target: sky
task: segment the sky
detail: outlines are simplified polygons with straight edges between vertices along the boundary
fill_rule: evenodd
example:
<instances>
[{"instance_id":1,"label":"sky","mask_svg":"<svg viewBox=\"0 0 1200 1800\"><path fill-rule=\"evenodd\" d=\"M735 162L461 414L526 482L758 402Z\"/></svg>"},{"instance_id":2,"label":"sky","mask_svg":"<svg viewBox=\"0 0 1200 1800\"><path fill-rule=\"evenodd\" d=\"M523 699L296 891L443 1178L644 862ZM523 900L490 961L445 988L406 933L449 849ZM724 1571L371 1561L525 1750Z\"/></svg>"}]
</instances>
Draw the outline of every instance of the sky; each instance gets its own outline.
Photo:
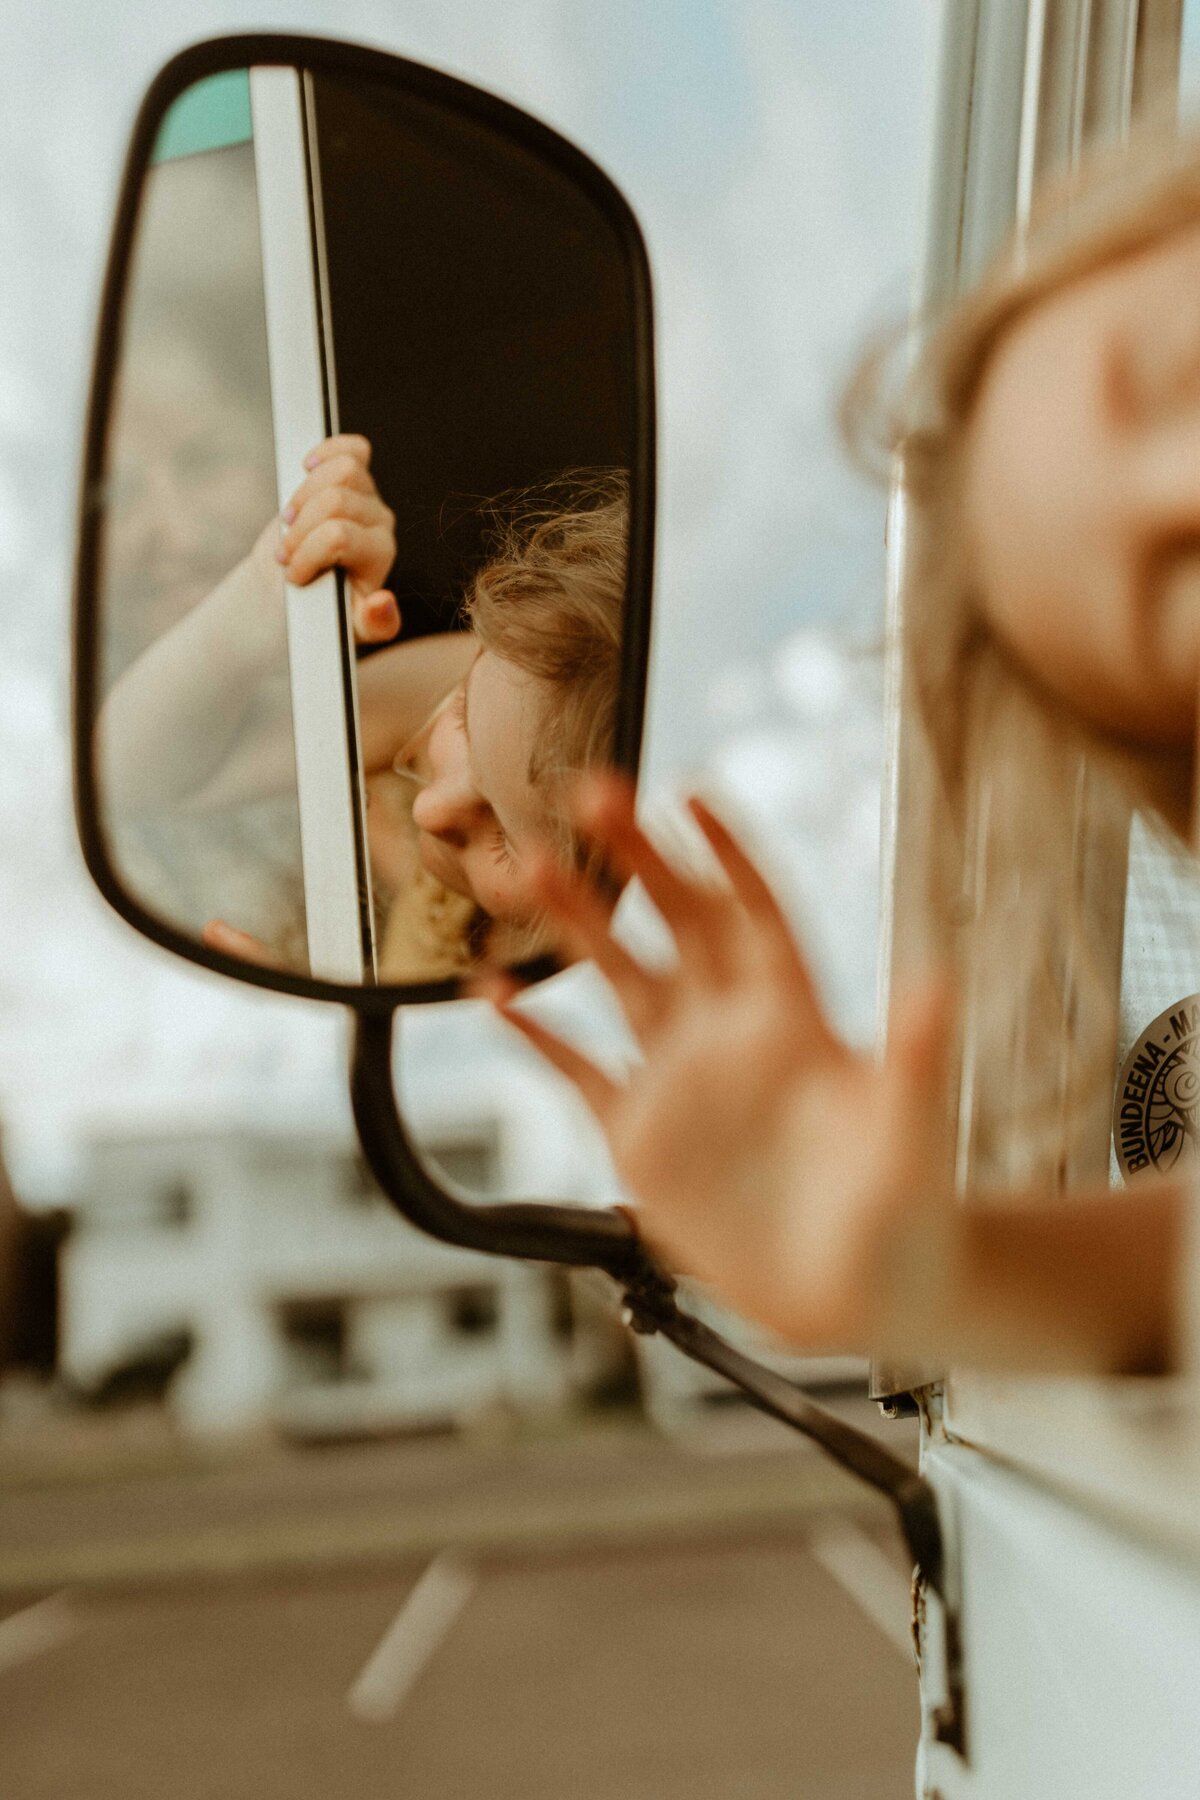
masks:
<instances>
[{"instance_id":1,"label":"sky","mask_svg":"<svg viewBox=\"0 0 1200 1800\"><path fill-rule=\"evenodd\" d=\"M134 937L91 892L72 838L68 771L68 614L76 472L100 276L125 139L143 88L170 52L203 36L264 26L348 37L446 67L523 105L580 143L622 186L643 223L655 279L660 413L660 537L646 770L651 791L701 771L764 831L766 859L795 896L838 1004L861 1028L872 994L879 695L867 658L830 656L831 643L868 651L878 635L882 590L882 499L847 469L832 423L836 394L868 332L904 313L920 229L938 7L930 0L653 0L312 0L247 9L228 0L125 0L121 6L50 0L6 20L0 299L0 1102L14 1174L33 1199L70 1192L89 1129L179 1112L263 1118L297 1110L344 1119L344 1024L335 1009L260 995L176 963ZM406 1023L407 1056L419 1068L499 1054L497 1029L466 1005L424 1010Z\"/></svg>"}]
</instances>

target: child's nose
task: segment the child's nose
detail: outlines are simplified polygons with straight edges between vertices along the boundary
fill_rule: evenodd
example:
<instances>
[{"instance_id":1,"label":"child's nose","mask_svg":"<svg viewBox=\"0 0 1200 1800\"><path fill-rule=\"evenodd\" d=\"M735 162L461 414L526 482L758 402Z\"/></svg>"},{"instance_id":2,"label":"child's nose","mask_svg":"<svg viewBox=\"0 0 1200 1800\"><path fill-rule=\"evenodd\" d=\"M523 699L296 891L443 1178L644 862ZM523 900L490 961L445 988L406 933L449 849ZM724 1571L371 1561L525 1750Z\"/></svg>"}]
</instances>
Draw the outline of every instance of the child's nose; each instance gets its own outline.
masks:
<instances>
[{"instance_id":1,"label":"child's nose","mask_svg":"<svg viewBox=\"0 0 1200 1800\"><path fill-rule=\"evenodd\" d=\"M417 827L460 848L465 845L470 818L470 792L464 783L449 778L434 781L421 789L413 800L412 816Z\"/></svg>"}]
</instances>

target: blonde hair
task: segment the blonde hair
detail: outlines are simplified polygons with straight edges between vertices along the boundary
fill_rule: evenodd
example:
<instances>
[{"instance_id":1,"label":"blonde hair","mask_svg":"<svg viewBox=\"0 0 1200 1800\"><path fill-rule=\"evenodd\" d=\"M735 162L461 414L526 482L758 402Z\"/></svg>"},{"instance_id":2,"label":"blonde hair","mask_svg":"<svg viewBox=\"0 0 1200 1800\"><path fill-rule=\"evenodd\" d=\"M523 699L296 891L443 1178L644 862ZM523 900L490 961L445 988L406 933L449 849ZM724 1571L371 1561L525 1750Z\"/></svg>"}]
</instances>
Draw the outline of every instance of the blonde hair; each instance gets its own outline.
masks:
<instances>
[{"instance_id":1,"label":"blonde hair","mask_svg":"<svg viewBox=\"0 0 1200 1800\"><path fill-rule=\"evenodd\" d=\"M474 576L462 607L464 621L482 647L539 680L546 694L527 775L546 800L546 829L564 853L590 869L596 858L581 851L566 810L566 790L571 774L612 759L618 698L628 542L628 478L620 469L567 473L544 487L493 501L491 554ZM483 956L521 963L546 953L552 941L544 920L492 920L472 901L451 893L415 862L412 878L385 908L377 894L381 936L381 972L387 980L436 979L464 974Z\"/></svg>"},{"instance_id":2,"label":"blonde hair","mask_svg":"<svg viewBox=\"0 0 1200 1800\"><path fill-rule=\"evenodd\" d=\"M563 848L574 854L575 841L565 814L566 787L572 774L612 760L619 686L629 529L628 480L624 470L591 470L562 476L550 486L522 496L497 531L491 556L474 578L465 606L466 620L482 647L540 681L545 691L544 709L527 773L530 784L547 796L548 823Z\"/></svg>"},{"instance_id":3,"label":"blonde hair","mask_svg":"<svg viewBox=\"0 0 1200 1800\"><path fill-rule=\"evenodd\" d=\"M977 1074L970 1147L976 1171L1006 1183L1051 1171L1064 1181L1077 1169L1080 1122L1089 1118L1091 1174L1107 1156L1107 1108L1116 1050L1123 874L1131 811L1143 808L1168 832L1185 830L1177 757L1107 737L1038 685L996 637L983 611L964 523L964 479L970 420L993 356L1007 334L1044 297L1187 226L1200 226L1200 145L1154 129L1098 156L1045 193L1029 225L1011 239L976 286L920 331L917 353L889 394L887 372L895 346L878 346L865 358L843 404L843 424L855 449L899 472L911 514L901 650L902 682L916 709L929 760L929 817L921 822L926 945L954 966L963 1018L964 1049Z\"/></svg>"}]
</instances>

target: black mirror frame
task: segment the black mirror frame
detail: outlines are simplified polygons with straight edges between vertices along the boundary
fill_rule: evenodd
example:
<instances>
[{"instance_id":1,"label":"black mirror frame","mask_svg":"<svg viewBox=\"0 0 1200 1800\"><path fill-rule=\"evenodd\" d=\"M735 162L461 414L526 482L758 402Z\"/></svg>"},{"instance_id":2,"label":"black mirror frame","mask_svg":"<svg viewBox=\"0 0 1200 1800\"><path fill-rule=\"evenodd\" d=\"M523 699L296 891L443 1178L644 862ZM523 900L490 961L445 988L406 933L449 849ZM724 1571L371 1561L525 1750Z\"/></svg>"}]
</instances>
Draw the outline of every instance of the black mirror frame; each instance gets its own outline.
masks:
<instances>
[{"instance_id":1,"label":"black mirror frame","mask_svg":"<svg viewBox=\"0 0 1200 1800\"><path fill-rule=\"evenodd\" d=\"M137 114L123 169L103 284L88 398L78 502L74 583L72 701L74 794L77 830L86 867L105 900L144 937L187 961L251 985L387 1016L400 1004L446 1001L462 994L457 979L376 987L343 985L253 966L206 947L148 911L124 886L109 856L100 821L91 743L96 714L97 573L101 518L101 472L121 341L123 306L143 182L163 115L181 92L207 76L256 64L298 65L357 79L402 79L412 93L470 115L554 165L586 191L611 225L625 253L633 333L636 419L624 636L614 754L615 764L636 778L640 756L649 651L655 510L655 403L652 292L648 257L638 221L618 188L589 157L549 127L505 100L442 72L386 52L315 36L257 33L222 36L186 48L171 59L151 83ZM547 956L520 969L526 980L544 977L560 966Z\"/></svg>"}]
</instances>

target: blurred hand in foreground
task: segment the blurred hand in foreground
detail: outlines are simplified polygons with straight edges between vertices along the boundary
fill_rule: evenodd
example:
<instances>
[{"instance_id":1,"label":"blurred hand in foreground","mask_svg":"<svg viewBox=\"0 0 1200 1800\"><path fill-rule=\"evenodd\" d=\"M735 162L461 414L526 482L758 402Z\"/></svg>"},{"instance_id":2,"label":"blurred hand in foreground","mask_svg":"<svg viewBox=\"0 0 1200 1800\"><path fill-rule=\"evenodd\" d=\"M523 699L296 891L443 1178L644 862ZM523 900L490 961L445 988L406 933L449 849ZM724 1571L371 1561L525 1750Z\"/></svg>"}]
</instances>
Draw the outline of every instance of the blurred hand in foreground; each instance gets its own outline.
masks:
<instances>
[{"instance_id":1,"label":"blurred hand in foreground","mask_svg":"<svg viewBox=\"0 0 1200 1800\"><path fill-rule=\"evenodd\" d=\"M944 986L929 987L898 1013L883 1060L850 1050L825 1019L809 968L768 885L725 826L697 799L688 804L726 879L719 887L672 868L635 822L632 786L620 776L589 776L578 790L574 815L582 836L603 851L620 880L638 877L673 934L679 959L670 971L648 970L613 938L610 908L586 880L542 855L531 869L529 889L571 955L592 958L612 985L644 1057L625 1082L614 1079L515 1005L518 988L509 976L490 975L481 985L506 1019L577 1087L605 1134L617 1171L639 1203L648 1239L743 1312L800 1346L868 1346L910 1337L909 1312L931 1302L930 1284L940 1279L937 1243L946 1201L931 1201L949 1017ZM924 1264L926 1281L911 1279Z\"/></svg>"}]
</instances>

